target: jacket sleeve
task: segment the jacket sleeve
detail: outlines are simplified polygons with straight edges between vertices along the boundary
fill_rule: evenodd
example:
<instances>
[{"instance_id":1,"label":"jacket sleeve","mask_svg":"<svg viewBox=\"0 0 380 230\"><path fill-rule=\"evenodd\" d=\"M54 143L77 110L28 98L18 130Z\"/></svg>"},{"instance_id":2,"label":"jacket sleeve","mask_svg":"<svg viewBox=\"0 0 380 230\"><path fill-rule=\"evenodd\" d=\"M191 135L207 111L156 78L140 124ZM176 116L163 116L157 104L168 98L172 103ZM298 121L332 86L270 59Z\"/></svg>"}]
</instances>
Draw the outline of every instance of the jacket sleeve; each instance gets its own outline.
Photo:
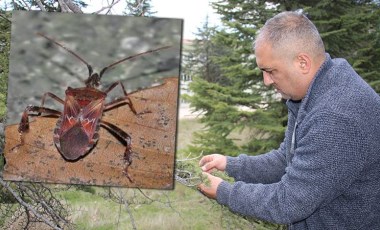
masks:
<instances>
[{"instance_id":1,"label":"jacket sleeve","mask_svg":"<svg viewBox=\"0 0 380 230\"><path fill-rule=\"evenodd\" d=\"M217 201L221 204L226 205L233 211L247 216L251 216L276 223L289 224L302 220L314 213L321 205L329 203L346 189L364 168L365 156L365 146L368 146L368 139L361 128L351 119L345 115L330 114L326 112L314 117L308 121L304 121L302 128L300 123L296 136L297 144L292 162L285 170L285 174L278 182L270 184L248 183L241 181L230 184L224 181L217 188ZM267 173L263 169L259 172L255 172L254 168L258 167L253 158L249 161L242 159L233 161L242 161L242 173ZM233 166L234 170L228 169L240 178L246 178L236 172L238 169ZM247 171L248 164L252 164L252 171Z\"/></svg>"},{"instance_id":2,"label":"jacket sleeve","mask_svg":"<svg viewBox=\"0 0 380 230\"><path fill-rule=\"evenodd\" d=\"M249 183L265 183L263 184L278 182L284 174L286 165L285 148L285 143L283 142L278 150L273 150L268 153L256 156L247 156L246 154L242 154L237 157L227 157L227 161L226 170L227 174L232 177L237 181L241 181Z\"/></svg>"},{"instance_id":3,"label":"jacket sleeve","mask_svg":"<svg viewBox=\"0 0 380 230\"><path fill-rule=\"evenodd\" d=\"M285 133L285 137L279 148L271 151L265 154L260 155L256 156L247 156L246 154L242 154L237 157L227 157L226 173L235 179L235 181L240 181L248 183L261 183L265 184L278 182L284 174L287 163L286 160L286 153L287 149L286 144L290 135L289 130L292 130L294 124L288 124L292 127L288 127Z\"/></svg>"}]
</instances>

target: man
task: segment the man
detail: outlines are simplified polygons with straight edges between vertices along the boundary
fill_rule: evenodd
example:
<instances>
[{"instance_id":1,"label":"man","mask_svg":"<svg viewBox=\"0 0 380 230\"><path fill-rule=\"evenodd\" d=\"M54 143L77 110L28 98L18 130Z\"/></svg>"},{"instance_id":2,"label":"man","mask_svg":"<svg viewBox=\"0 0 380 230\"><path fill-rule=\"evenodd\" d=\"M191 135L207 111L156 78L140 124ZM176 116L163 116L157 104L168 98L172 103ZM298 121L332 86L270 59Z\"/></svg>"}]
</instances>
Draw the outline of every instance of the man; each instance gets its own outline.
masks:
<instances>
[{"instance_id":1,"label":"man","mask_svg":"<svg viewBox=\"0 0 380 230\"><path fill-rule=\"evenodd\" d=\"M200 165L210 181L210 185L201 184L198 189L208 197L215 199L221 204L228 206L232 211L276 223L288 224L290 229L380 229L380 97L362 79L344 59L332 59L325 51L322 40L314 24L301 13L291 12L283 12L268 20L259 33L254 44L257 65L263 72L264 83L268 86L272 85L287 100L288 112L288 125L283 142L278 149L259 156L248 156L244 154L237 157L227 157L217 154L205 156L200 161ZM225 171L236 180L231 184L208 173L213 170Z\"/></svg>"}]
</instances>

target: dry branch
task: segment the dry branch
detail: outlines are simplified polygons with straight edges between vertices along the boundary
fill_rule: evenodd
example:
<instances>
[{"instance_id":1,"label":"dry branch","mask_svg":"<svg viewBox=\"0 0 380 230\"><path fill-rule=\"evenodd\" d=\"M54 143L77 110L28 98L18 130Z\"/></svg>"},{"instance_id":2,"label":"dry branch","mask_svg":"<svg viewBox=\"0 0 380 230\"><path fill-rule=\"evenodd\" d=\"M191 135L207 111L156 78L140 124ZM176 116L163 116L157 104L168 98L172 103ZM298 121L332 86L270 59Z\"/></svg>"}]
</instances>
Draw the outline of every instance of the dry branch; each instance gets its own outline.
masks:
<instances>
[{"instance_id":1,"label":"dry branch","mask_svg":"<svg viewBox=\"0 0 380 230\"><path fill-rule=\"evenodd\" d=\"M11 193L13 197L17 200L17 202L27 210L26 213L28 213L30 212L36 217L45 223L52 228L56 230L62 230L62 228L58 225L52 222L52 221L45 217L44 213L42 213L35 208L34 206L27 202L23 199L20 196L10 185L10 182L5 182L1 177L0 179L0 183L5 189ZM24 192L28 190L21 189L20 190ZM60 218L60 220L63 220L63 218ZM28 226L29 222L29 220L27 224ZM67 221L63 221L66 223L67 223ZM52 211L52 209L49 210Z\"/></svg>"},{"instance_id":2,"label":"dry branch","mask_svg":"<svg viewBox=\"0 0 380 230\"><path fill-rule=\"evenodd\" d=\"M110 11L112 7L116 5L116 4L120 2L120 0L115 0L117 1L113 1L110 5L103 7L97 11L93 12L93 14L98 14L105 10L106 10Z\"/></svg>"},{"instance_id":3,"label":"dry branch","mask_svg":"<svg viewBox=\"0 0 380 230\"><path fill-rule=\"evenodd\" d=\"M83 12L76 4L71 1L73 0L63 0L66 5L72 12L77 13L83 13Z\"/></svg>"},{"instance_id":4,"label":"dry branch","mask_svg":"<svg viewBox=\"0 0 380 230\"><path fill-rule=\"evenodd\" d=\"M41 0L35 0L38 6L41 10L42 11L46 11L46 9L42 3Z\"/></svg>"}]
</instances>

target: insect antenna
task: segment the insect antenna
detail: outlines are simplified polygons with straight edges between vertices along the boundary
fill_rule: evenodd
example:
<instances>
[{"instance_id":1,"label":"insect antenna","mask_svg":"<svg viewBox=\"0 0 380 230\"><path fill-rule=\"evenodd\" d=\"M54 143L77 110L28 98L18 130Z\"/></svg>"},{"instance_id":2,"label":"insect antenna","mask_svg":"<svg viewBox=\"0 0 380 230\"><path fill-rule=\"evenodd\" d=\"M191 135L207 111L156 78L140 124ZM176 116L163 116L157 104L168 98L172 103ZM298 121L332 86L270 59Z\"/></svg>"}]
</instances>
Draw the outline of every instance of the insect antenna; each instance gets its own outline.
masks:
<instances>
[{"instance_id":1,"label":"insect antenna","mask_svg":"<svg viewBox=\"0 0 380 230\"><path fill-rule=\"evenodd\" d=\"M78 59L86 65L89 71L89 76L91 76L93 72L93 69L91 65L89 64L82 58L73 51L68 48L65 46L54 40L54 39L47 36L41 33L37 32L37 35L41 36L52 42L57 45L61 47L67 51Z\"/></svg>"},{"instance_id":2,"label":"insect antenna","mask_svg":"<svg viewBox=\"0 0 380 230\"><path fill-rule=\"evenodd\" d=\"M130 60L143 55L155 52L161 50L166 49L172 47L170 46L165 46L156 49L150 50L137 54L124 58L113 63L105 67L100 71L99 76L99 80L105 72L106 70L110 69L116 65L128 60Z\"/></svg>"}]
</instances>

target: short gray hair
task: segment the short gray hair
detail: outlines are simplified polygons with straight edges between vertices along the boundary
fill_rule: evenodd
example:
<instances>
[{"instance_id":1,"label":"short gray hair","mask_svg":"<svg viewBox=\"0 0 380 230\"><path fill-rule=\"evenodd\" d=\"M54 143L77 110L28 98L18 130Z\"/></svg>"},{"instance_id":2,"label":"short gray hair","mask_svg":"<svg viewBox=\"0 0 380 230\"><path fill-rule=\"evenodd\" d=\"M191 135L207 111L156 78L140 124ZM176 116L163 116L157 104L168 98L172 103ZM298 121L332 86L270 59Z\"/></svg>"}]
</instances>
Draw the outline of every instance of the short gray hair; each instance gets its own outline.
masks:
<instances>
[{"instance_id":1,"label":"short gray hair","mask_svg":"<svg viewBox=\"0 0 380 230\"><path fill-rule=\"evenodd\" d=\"M325 51L324 45L320 35L316 27L303 13L287 11L278 14L267 21L260 31L253 45L254 50L257 44L263 41L270 43L273 49L283 49L288 52L298 53L299 52L307 52L313 55L324 55Z\"/></svg>"}]
</instances>

